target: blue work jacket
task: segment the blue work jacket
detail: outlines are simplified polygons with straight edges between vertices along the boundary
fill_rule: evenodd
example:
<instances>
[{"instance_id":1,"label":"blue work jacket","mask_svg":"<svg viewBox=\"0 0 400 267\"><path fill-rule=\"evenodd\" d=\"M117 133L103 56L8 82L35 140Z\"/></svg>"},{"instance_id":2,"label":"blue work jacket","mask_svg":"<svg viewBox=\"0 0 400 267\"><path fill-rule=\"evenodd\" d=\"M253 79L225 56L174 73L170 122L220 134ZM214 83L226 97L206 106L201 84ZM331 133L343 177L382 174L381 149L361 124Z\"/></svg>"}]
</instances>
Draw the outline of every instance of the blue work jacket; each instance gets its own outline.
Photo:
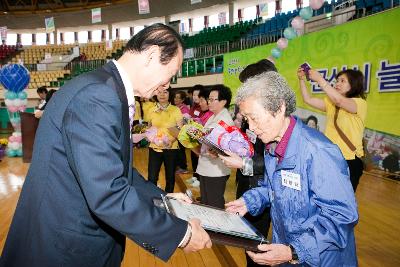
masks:
<instances>
[{"instance_id":1,"label":"blue work jacket","mask_svg":"<svg viewBox=\"0 0 400 267\"><path fill-rule=\"evenodd\" d=\"M338 147L330 141L321 133L303 124L298 118L282 161L278 163L278 158L269 151L265 151L265 177L262 185L246 192L243 196L249 213L253 215L260 214L267 206L271 206L271 218L273 226L273 234L272 243L291 244L297 252L301 266L357 266L357 260L354 233L354 227L358 221L357 205L352 187L350 182L348 166Z\"/></svg>"}]
</instances>

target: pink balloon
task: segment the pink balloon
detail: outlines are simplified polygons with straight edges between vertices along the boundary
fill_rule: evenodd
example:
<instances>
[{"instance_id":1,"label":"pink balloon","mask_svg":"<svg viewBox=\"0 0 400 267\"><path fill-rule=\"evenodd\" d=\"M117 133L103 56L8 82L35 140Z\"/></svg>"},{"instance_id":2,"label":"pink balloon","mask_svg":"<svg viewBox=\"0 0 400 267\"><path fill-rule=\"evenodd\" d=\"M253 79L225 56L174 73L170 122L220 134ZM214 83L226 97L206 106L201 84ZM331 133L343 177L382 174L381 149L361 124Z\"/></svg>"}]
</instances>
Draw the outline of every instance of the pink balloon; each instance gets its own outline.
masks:
<instances>
[{"instance_id":1,"label":"pink balloon","mask_svg":"<svg viewBox=\"0 0 400 267\"><path fill-rule=\"evenodd\" d=\"M294 29L299 30L304 28L304 21L300 16L296 16L292 21L291 24Z\"/></svg>"},{"instance_id":2,"label":"pink balloon","mask_svg":"<svg viewBox=\"0 0 400 267\"><path fill-rule=\"evenodd\" d=\"M16 106L9 106L7 107L10 112L17 112L18 111L18 107Z\"/></svg>"},{"instance_id":3,"label":"pink balloon","mask_svg":"<svg viewBox=\"0 0 400 267\"><path fill-rule=\"evenodd\" d=\"M317 10L319 9L323 6L324 2L324 0L311 0L309 1L309 5L313 10Z\"/></svg>"},{"instance_id":4,"label":"pink balloon","mask_svg":"<svg viewBox=\"0 0 400 267\"><path fill-rule=\"evenodd\" d=\"M287 49L288 44L288 40L285 38L279 38L277 42L277 47L281 50L285 49L286 47Z\"/></svg>"},{"instance_id":5,"label":"pink balloon","mask_svg":"<svg viewBox=\"0 0 400 267\"><path fill-rule=\"evenodd\" d=\"M11 142L15 142L16 137L14 136L10 136L9 139L10 144Z\"/></svg>"},{"instance_id":6,"label":"pink balloon","mask_svg":"<svg viewBox=\"0 0 400 267\"><path fill-rule=\"evenodd\" d=\"M18 107L18 109L20 112L24 112L26 110L26 106L24 105L22 105Z\"/></svg>"},{"instance_id":7,"label":"pink balloon","mask_svg":"<svg viewBox=\"0 0 400 267\"><path fill-rule=\"evenodd\" d=\"M15 136L14 138L14 142L21 143L22 143L22 137L20 136Z\"/></svg>"}]
</instances>

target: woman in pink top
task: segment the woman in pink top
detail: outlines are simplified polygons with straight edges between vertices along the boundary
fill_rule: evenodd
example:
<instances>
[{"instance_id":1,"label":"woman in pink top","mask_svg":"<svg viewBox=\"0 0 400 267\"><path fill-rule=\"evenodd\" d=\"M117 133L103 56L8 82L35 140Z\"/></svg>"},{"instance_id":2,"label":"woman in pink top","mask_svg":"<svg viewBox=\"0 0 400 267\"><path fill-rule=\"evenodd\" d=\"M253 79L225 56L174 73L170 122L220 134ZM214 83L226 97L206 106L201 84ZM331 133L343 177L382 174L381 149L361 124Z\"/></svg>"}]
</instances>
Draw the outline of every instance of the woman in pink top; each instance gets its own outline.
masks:
<instances>
[{"instance_id":1,"label":"woman in pink top","mask_svg":"<svg viewBox=\"0 0 400 267\"><path fill-rule=\"evenodd\" d=\"M209 91L208 90L204 90L199 93L199 103L201 110L201 114L200 114L198 119L195 119L196 121L200 123L204 126L207 121L213 114L213 112L209 111L208 103L207 100L209 95Z\"/></svg>"},{"instance_id":2,"label":"woman in pink top","mask_svg":"<svg viewBox=\"0 0 400 267\"><path fill-rule=\"evenodd\" d=\"M188 114L189 114L190 110L188 106L184 103L186 99L187 96L185 92L183 91L177 91L174 96L174 102L175 106L179 107L183 115Z\"/></svg>"}]
</instances>

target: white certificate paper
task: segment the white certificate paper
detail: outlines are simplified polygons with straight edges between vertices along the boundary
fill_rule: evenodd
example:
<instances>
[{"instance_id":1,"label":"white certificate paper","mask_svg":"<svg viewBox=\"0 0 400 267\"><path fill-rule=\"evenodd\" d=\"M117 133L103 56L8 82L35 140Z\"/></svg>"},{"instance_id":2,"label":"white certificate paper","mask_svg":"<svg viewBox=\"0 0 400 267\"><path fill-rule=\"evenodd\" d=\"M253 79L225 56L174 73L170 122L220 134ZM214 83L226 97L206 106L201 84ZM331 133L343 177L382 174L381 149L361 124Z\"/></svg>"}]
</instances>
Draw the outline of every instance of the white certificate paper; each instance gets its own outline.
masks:
<instances>
[{"instance_id":1,"label":"white certificate paper","mask_svg":"<svg viewBox=\"0 0 400 267\"><path fill-rule=\"evenodd\" d=\"M179 218L187 221L192 218L196 218L200 220L201 224L204 229L233 235L243 237L254 239L261 239L259 235L252 229L246 223L239 215L226 212L227 211L216 209L210 207L199 205L186 203L175 199L167 198L170 206L173 210L175 216Z\"/></svg>"}]
</instances>

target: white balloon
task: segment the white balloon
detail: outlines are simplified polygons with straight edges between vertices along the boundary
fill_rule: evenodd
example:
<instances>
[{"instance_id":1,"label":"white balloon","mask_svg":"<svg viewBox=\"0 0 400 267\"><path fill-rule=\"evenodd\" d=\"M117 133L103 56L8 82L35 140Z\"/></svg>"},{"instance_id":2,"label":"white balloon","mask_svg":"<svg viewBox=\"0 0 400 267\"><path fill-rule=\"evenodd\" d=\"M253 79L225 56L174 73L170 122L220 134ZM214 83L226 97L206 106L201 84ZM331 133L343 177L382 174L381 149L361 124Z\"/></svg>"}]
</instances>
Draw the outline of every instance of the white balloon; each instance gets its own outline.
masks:
<instances>
[{"instance_id":1,"label":"white balloon","mask_svg":"<svg viewBox=\"0 0 400 267\"><path fill-rule=\"evenodd\" d=\"M13 101L13 105L17 107L21 106L21 100L19 99L14 99Z\"/></svg>"},{"instance_id":2,"label":"white balloon","mask_svg":"<svg viewBox=\"0 0 400 267\"><path fill-rule=\"evenodd\" d=\"M6 99L5 98L5 102L6 106L14 105L12 104L13 102L12 101L14 100Z\"/></svg>"},{"instance_id":3,"label":"white balloon","mask_svg":"<svg viewBox=\"0 0 400 267\"><path fill-rule=\"evenodd\" d=\"M20 148L21 144L17 142L12 142L8 144L8 147L13 150L16 150Z\"/></svg>"},{"instance_id":4,"label":"white balloon","mask_svg":"<svg viewBox=\"0 0 400 267\"><path fill-rule=\"evenodd\" d=\"M14 133L11 135L16 137L21 136L21 132L12 132Z\"/></svg>"},{"instance_id":5,"label":"white balloon","mask_svg":"<svg viewBox=\"0 0 400 267\"><path fill-rule=\"evenodd\" d=\"M27 106L28 102L28 100L26 99L20 99L21 103L21 105Z\"/></svg>"}]
</instances>

